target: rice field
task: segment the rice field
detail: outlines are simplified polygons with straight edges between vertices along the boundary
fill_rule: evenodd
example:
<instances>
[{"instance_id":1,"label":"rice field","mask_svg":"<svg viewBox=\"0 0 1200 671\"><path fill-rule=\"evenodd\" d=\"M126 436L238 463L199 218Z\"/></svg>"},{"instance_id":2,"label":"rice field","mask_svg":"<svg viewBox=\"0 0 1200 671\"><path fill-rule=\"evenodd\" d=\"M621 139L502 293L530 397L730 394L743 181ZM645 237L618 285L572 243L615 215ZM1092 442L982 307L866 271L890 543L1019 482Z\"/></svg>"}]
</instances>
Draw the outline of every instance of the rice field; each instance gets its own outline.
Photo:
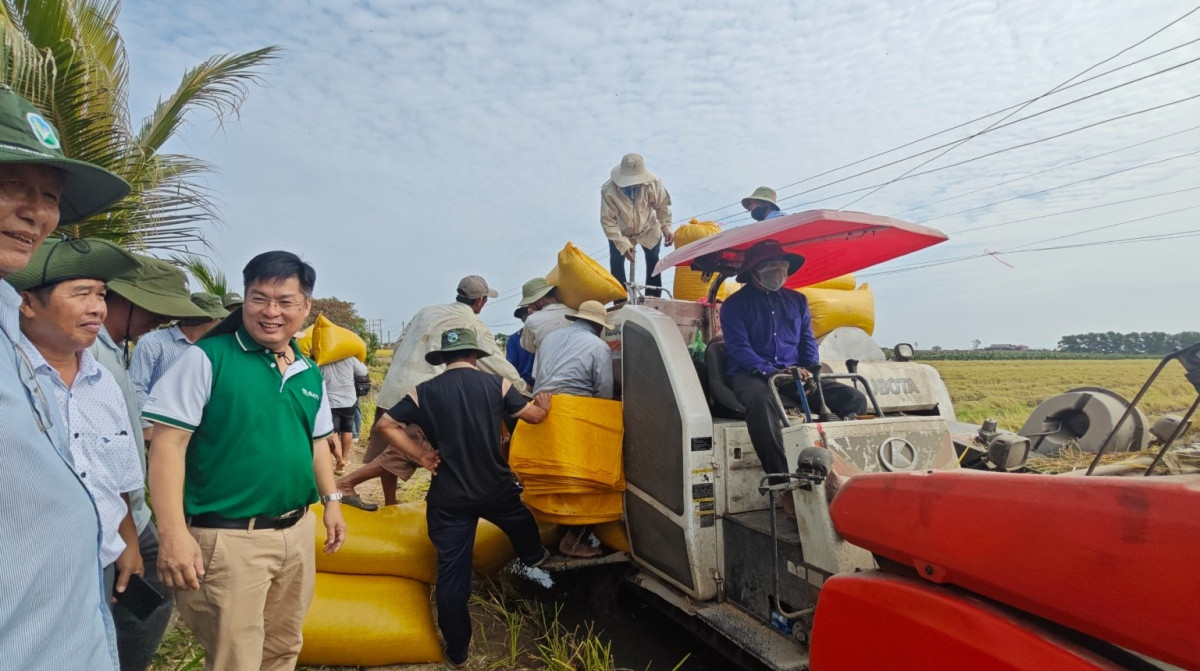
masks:
<instances>
[{"instance_id":1,"label":"rice field","mask_svg":"<svg viewBox=\"0 0 1200 671\"><path fill-rule=\"evenodd\" d=\"M989 418L996 419L1002 428L1017 431L1035 407L1049 398L1078 387L1103 387L1119 393L1131 400L1159 362L1146 359L1120 360L1027 360L937 361L925 362L938 370L947 385L958 417L962 421L977 423ZM1185 411L1196 398L1196 390L1185 380L1183 367L1172 361L1163 371L1155 384L1139 404L1151 421L1164 414Z\"/></svg>"}]
</instances>

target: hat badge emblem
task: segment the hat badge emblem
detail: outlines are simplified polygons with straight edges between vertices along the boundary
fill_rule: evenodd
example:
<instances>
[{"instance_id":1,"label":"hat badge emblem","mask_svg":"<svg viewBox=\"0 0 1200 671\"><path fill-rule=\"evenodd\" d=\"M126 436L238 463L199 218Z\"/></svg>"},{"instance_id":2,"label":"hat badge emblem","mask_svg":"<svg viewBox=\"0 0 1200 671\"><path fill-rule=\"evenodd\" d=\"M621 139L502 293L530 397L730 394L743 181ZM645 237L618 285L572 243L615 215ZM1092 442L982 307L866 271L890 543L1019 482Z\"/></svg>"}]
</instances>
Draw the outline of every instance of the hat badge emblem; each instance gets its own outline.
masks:
<instances>
[{"instance_id":1,"label":"hat badge emblem","mask_svg":"<svg viewBox=\"0 0 1200 671\"><path fill-rule=\"evenodd\" d=\"M459 338L458 333L452 332L446 335L447 342L452 344L458 342Z\"/></svg>"},{"instance_id":2,"label":"hat badge emblem","mask_svg":"<svg viewBox=\"0 0 1200 671\"><path fill-rule=\"evenodd\" d=\"M27 120L34 135L41 144L51 149L60 149L61 145L53 127L39 114L31 112L27 114Z\"/></svg>"}]
</instances>

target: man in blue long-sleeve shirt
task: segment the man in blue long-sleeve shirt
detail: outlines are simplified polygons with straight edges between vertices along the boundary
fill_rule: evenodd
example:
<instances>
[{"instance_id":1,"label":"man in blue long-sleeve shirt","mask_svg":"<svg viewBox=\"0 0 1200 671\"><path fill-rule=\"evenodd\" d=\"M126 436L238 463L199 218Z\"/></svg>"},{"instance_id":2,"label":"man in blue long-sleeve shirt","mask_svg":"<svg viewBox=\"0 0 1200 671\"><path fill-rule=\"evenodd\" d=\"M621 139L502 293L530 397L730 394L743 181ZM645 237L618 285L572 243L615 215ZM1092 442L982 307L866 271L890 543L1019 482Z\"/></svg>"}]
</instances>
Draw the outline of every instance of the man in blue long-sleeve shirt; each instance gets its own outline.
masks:
<instances>
[{"instance_id":1,"label":"man in blue long-sleeve shirt","mask_svg":"<svg viewBox=\"0 0 1200 671\"><path fill-rule=\"evenodd\" d=\"M777 241L768 240L757 243L746 252L742 270L736 278L747 285L726 299L721 311L721 326L726 346L727 362L726 372L732 389L746 409L746 421L752 443L767 473L788 472L780 428L784 419L768 385L770 376L785 369L799 366L802 379L810 378L809 368L819 364L818 346L812 331L806 296L798 292L781 288L789 275L796 272L805 261L799 255L785 253ZM822 381L822 391L827 405L832 412L840 416L865 413L866 397L853 387ZM794 386L788 385L780 390L786 395L795 395ZM816 404L815 391L809 393L810 402Z\"/></svg>"}]
</instances>

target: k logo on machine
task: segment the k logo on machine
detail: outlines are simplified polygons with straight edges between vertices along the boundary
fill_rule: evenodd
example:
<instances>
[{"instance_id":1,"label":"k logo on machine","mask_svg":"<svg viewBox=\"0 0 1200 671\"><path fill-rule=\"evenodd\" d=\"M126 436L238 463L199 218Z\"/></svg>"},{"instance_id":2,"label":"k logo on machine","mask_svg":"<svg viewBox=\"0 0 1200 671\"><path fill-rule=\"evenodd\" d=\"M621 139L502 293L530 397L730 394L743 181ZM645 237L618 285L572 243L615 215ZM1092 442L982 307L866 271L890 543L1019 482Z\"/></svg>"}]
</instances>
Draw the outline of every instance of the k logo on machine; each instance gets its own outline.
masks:
<instances>
[{"instance_id":1,"label":"k logo on machine","mask_svg":"<svg viewBox=\"0 0 1200 671\"><path fill-rule=\"evenodd\" d=\"M53 128L41 115L32 112L27 114L27 120L34 135L43 146L52 149L61 149L60 142Z\"/></svg>"},{"instance_id":2,"label":"k logo on machine","mask_svg":"<svg viewBox=\"0 0 1200 671\"><path fill-rule=\"evenodd\" d=\"M906 439L896 437L885 439L879 446L878 453L880 464L885 470L893 472L898 471L910 471L916 467L917 459L916 448Z\"/></svg>"}]
</instances>

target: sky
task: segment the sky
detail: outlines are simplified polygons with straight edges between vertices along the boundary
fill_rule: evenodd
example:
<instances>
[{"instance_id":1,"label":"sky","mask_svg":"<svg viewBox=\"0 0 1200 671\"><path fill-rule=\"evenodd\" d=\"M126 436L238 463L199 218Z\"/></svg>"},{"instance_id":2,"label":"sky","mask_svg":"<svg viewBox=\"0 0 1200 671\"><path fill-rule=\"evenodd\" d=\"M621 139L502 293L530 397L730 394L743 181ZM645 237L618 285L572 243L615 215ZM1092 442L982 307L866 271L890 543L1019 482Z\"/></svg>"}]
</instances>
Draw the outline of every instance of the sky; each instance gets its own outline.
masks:
<instances>
[{"instance_id":1,"label":"sky","mask_svg":"<svg viewBox=\"0 0 1200 671\"><path fill-rule=\"evenodd\" d=\"M178 85L183 72L213 56L277 45L284 51L251 89L237 117L220 122L201 109L165 150L204 158L217 168L206 180L219 202L222 221L206 225L207 253L233 279L253 254L279 248L295 251L317 268L316 296L347 299L394 340L410 316L425 305L452 301L458 278L477 273L502 293L480 315L495 333L519 328L512 315L523 281L548 272L568 240L607 264L606 243L599 225L599 189L623 154L637 151L670 192L677 225L696 217L739 226L748 220L737 202L762 184L776 188L786 211L845 208L938 227L950 241L858 273L876 294L876 341L959 348L1002 342L1052 348L1063 335L1090 331L1200 331L1200 14L1193 0L1100 3L1078 0L784 2L539 2L480 0L419 3L209 0L191 3L126 0L118 23L128 50L131 116L139 120Z\"/></svg>"}]
</instances>

